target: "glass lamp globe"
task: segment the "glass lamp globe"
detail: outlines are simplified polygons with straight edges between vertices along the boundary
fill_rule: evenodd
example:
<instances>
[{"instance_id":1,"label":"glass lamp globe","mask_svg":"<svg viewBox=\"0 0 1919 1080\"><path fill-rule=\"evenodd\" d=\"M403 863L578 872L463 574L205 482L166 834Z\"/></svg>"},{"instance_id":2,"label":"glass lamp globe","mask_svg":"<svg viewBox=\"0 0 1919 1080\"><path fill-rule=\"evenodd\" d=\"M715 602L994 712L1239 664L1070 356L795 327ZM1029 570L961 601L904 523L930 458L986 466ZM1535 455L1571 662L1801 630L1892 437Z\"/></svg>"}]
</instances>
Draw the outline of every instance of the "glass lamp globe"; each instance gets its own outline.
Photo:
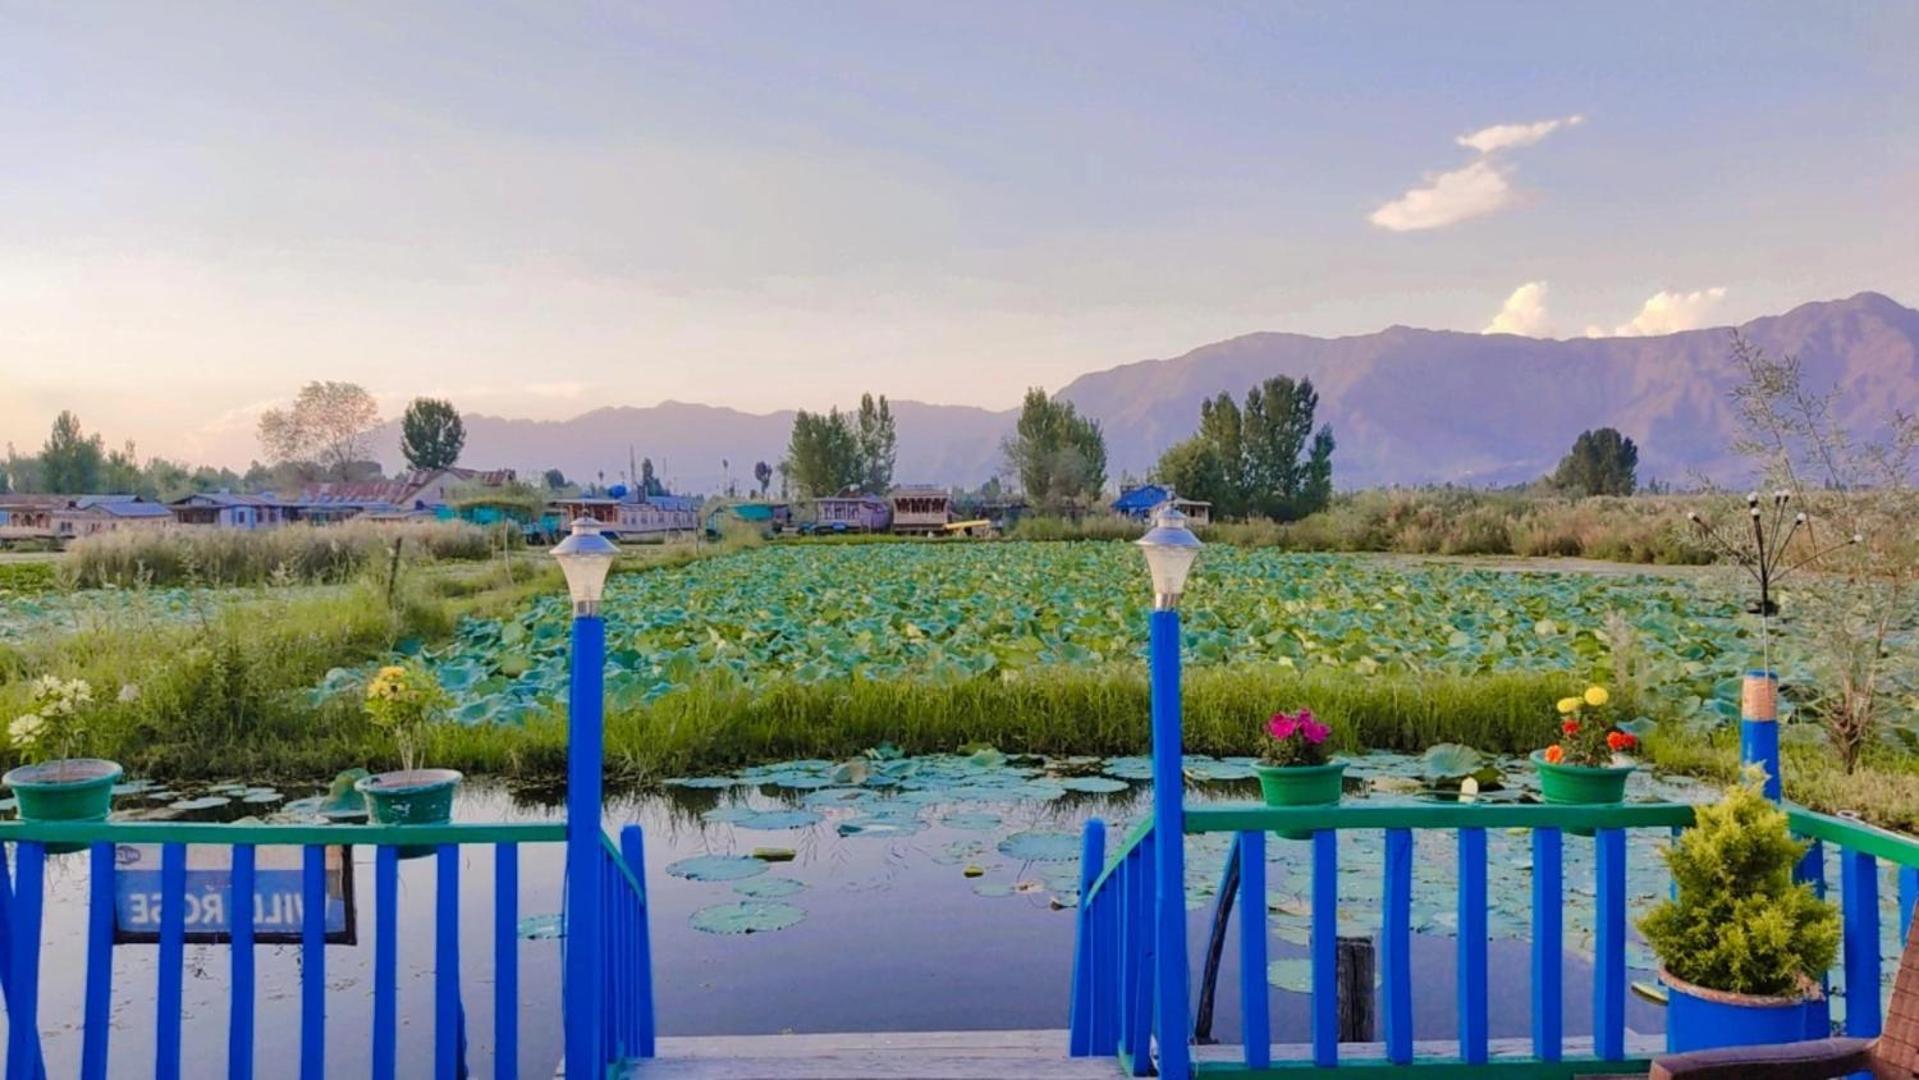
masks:
<instances>
[{"instance_id":1,"label":"glass lamp globe","mask_svg":"<svg viewBox=\"0 0 1919 1080\"><path fill-rule=\"evenodd\" d=\"M1153 526L1137 543L1143 552L1152 578L1156 609L1169 610L1177 608L1188 577L1202 544L1187 526L1187 517L1169 501L1156 512Z\"/></svg>"},{"instance_id":2,"label":"glass lamp globe","mask_svg":"<svg viewBox=\"0 0 1919 1080\"><path fill-rule=\"evenodd\" d=\"M597 612L608 574L619 548L602 534L600 522L583 517L572 523L570 535L550 551L563 570L577 614L591 614Z\"/></svg>"}]
</instances>

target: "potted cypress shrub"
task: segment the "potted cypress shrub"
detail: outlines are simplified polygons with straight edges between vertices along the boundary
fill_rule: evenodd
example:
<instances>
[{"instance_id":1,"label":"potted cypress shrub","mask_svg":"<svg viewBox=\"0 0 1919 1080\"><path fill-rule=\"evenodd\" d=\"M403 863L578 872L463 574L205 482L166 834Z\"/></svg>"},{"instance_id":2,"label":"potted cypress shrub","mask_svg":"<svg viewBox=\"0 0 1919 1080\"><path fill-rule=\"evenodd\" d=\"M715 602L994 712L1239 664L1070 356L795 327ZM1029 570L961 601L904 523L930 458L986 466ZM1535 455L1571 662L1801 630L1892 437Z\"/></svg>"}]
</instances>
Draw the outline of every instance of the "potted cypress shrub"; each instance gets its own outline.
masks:
<instances>
[{"instance_id":1,"label":"potted cypress shrub","mask_svg":"<svg viewBox=\"0 0 1919 1080\"><path fill-rule=\"evenodd\" d=\"M1623 802L1626 783L1636 765L1622 756L1637 745L1636 736L1617 727L1610 710L1610 694L1603 686L1590 686L1580 695L1561 699L1558 704L1562 737L1558 742L1532 754L1532 761L1539 775L1542 796L1547 803L1572 804L1610 804Z\"/></svg>"},{"instance_id":2,"label":"potted cypress shrub","mask_svg":"<svg viewBox=\"0 0 1919 1080\"><path fill-rule=\"evenodd\" d=\"M361 778L353 786L365 799L369 817L374 823L395 825L442 824L450 821L454 795L463 777L457 770L424 767L424 747L430 728L446 708L447 696L433 675L417 663L382 667L367 687L365 707L369 720L392 735L402 768ZM432 847L402 848L402 856L427 855Z\"/></svg>"},{"instance_id":3,"label":"potted cypress shrub","mask_svg":"<svg viewBox=\"0 0 1919 1080\"><path fill-rule=\"evenodd\" d=\"M1265 803L1270 806L1336 805L1341 799L1346 762L1330 760L1328 742L1330 728L1316 720L1310 710L1302 709L1295 714L1275 713L1267 723L1268 738L1261 760L1252 765L1260 783ZM1311 830L1278 830L1277 835L1287 839L1309 839Z\"/></svg>"},{"instance_id":4,"label":"potted cypress shrub","mask_svg":"<svg viewBox=\"0 0 1919 1080\"><path fill-rule=\"evenodd\" d=\"M29 821L103 821L110 812L114 786L124 773L122 767L113 761L82 756L91 736L85 720L94 700L91 685L80 679L64 680L48 674L32 682L32 711L15 717L8 726L9 744L26 763L9 770L0 780L16 794L19 818ZM67 852L83 849L84 843L48 845L48 851Z\"/></svg>"},{"instance_id":5,"label":"potted cypress shrub","mask_svg":"<svg viewBox=\"0 0 1919 1080\"><path fill-rule=\"evenodd\" d=\"M1662 964L1662 978L1669 988L1668 1047L1673 1052L1798 1041L1808 1036L1809 1006L1820 996L1820 978L1834 962L1842 931L1838 910L1815 895L1810 884L1793 881L1793 869L1809 847L1790 836L1786 814L1761 793L1760 782L1750 781L1732 787L1718 803L1697 808L1695 824L1662 852L1677 885L1677 896L1662 902L1640 921L1640 929Z\"/></svg>"}]
</instances>

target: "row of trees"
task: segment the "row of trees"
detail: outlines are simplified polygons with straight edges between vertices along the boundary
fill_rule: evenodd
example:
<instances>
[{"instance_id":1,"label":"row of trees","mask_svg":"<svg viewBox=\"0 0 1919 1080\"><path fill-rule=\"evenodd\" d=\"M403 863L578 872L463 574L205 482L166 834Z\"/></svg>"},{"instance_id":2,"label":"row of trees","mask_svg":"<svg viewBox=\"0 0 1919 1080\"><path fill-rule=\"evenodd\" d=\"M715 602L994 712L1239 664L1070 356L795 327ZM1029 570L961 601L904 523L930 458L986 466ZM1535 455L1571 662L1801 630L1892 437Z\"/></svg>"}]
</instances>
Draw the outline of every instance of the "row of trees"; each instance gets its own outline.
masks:
<instances>
[{"instance_id":1,"label":"row of trees","mask_svg":"<svg viewBox=\"0 0 1919 1080\"><path fill-rule=\"evenodd\" d=\"M1261 516L1283 521L1298 519L1328 506L1332 492L1332 454L1336 443L1328 425L1313 429L1318 398L1311 380L1277 376L1247 390L1243 408L1226 392L1202 403L1198 433L1166 450L1154 470L1154 478L1184 497L1210 502L1216 516L1226 518Z\"/></svg>"},{"instance_id":2,"label":"row of trees","mask_svg":"<svg viewBox=\"0 0 1919 1080\"><path fill-rule=\"evenodd\" d=\"M1056 397L1050 398L1041 388L1031 388L1026 393L1014 433L1003 441L1002 450L1009 470L1018 476L1028 500L1040 507L1055 508L1100 498L1106 482L1107 450L1099 423L1079 414L1072 403Z\"/></svg>"},{"instance_id":3,"label":"row of trees","mask_svg":"<svg viewBox=\"0 0 1919 1080\"><path fill-rule=\"evenodd\" d=\"M244 475L229 469L191 466L156 456L141 462L133 442L127 441L120 449L107 449L102 435L86 433L78 416L65 410L56 419L38 454L22 454L9 443L4 462L0 462L0 494L137 494L154 499L174 499L194 492L240 488L251 479L265 480L273 470L256 462Z\"/></svg>"},{"instance_id":4,"label":"row of trees","mask_svg":"<svg viewBox=\"0 0 1919 1080\"><path fill-rule=\"evenodd\" d=\"M881 494L891 489L897 454L897 427L886 397L863 394L857 413L843 414L836 407L823 414L800 410L796 415L785 460L781 464L784 485L803 497L820 497L851 489ZM764 495L775 469L761 461L754 471Z\"/></svg>"}]
</instances>

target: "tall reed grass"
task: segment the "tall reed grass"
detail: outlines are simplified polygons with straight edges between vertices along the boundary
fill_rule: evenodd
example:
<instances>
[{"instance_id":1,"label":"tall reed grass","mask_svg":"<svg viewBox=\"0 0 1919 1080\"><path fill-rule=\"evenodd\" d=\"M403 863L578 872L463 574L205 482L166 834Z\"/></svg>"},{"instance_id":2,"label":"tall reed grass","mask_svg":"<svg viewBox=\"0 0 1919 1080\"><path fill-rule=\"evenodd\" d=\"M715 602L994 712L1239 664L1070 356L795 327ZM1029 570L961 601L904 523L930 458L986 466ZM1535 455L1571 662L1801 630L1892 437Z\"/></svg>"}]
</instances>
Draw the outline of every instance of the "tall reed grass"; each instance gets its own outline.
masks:
<instances>
[{"instance_id":1,"label":"tall reed grass","mask_svg":"<svg viewBox=\"0 0 1919 1080\"><path fill-rule=\"evenodd\" d=\"M518 536L461 522L382 523L351 521L339 525L316 527L298 525L252 530L183 527L127 530L97 534L74 541L67 555L68 572L80 587L159 585L245 586L277 581L293 584L326 584L347 581L390 558L397 542L404 558L442 560L477 560L500 554L503 534L515 546Z\"/></svg>"}]
</instances>

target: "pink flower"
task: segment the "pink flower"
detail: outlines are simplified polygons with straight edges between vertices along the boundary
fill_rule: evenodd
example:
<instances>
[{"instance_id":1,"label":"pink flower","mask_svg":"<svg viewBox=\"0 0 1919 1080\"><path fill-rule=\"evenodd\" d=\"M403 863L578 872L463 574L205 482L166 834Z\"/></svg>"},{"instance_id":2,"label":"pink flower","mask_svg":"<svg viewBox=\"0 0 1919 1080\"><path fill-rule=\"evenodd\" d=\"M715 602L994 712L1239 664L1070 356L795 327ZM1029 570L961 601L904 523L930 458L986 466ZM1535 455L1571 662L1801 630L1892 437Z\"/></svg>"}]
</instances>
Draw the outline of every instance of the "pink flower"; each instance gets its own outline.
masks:
<instances>
[{"instance_id":1,"label":"pink flower","mask_svg":"<svg viewBox=\"0 0 1919 1080\"><path fill-rule=\"evenodd\" d=\"M1268 730L1271 737L1277 740L1285 740L1294 736L1299 724L1299 719L1279 711L1270 718Z\"/></svg>"},{"instance_id":2,"label":"pink flower","mask_svg":"<svg viewBox=\"0 0 1919 1080\"><path fill-rule=\"evenodd\" d=\"M1307 742L1315 745L1323 743L1330 733L1329 727L1312 719L1310 713L1305 713L1298 729Z\"/></svg>"}]
</instances>

